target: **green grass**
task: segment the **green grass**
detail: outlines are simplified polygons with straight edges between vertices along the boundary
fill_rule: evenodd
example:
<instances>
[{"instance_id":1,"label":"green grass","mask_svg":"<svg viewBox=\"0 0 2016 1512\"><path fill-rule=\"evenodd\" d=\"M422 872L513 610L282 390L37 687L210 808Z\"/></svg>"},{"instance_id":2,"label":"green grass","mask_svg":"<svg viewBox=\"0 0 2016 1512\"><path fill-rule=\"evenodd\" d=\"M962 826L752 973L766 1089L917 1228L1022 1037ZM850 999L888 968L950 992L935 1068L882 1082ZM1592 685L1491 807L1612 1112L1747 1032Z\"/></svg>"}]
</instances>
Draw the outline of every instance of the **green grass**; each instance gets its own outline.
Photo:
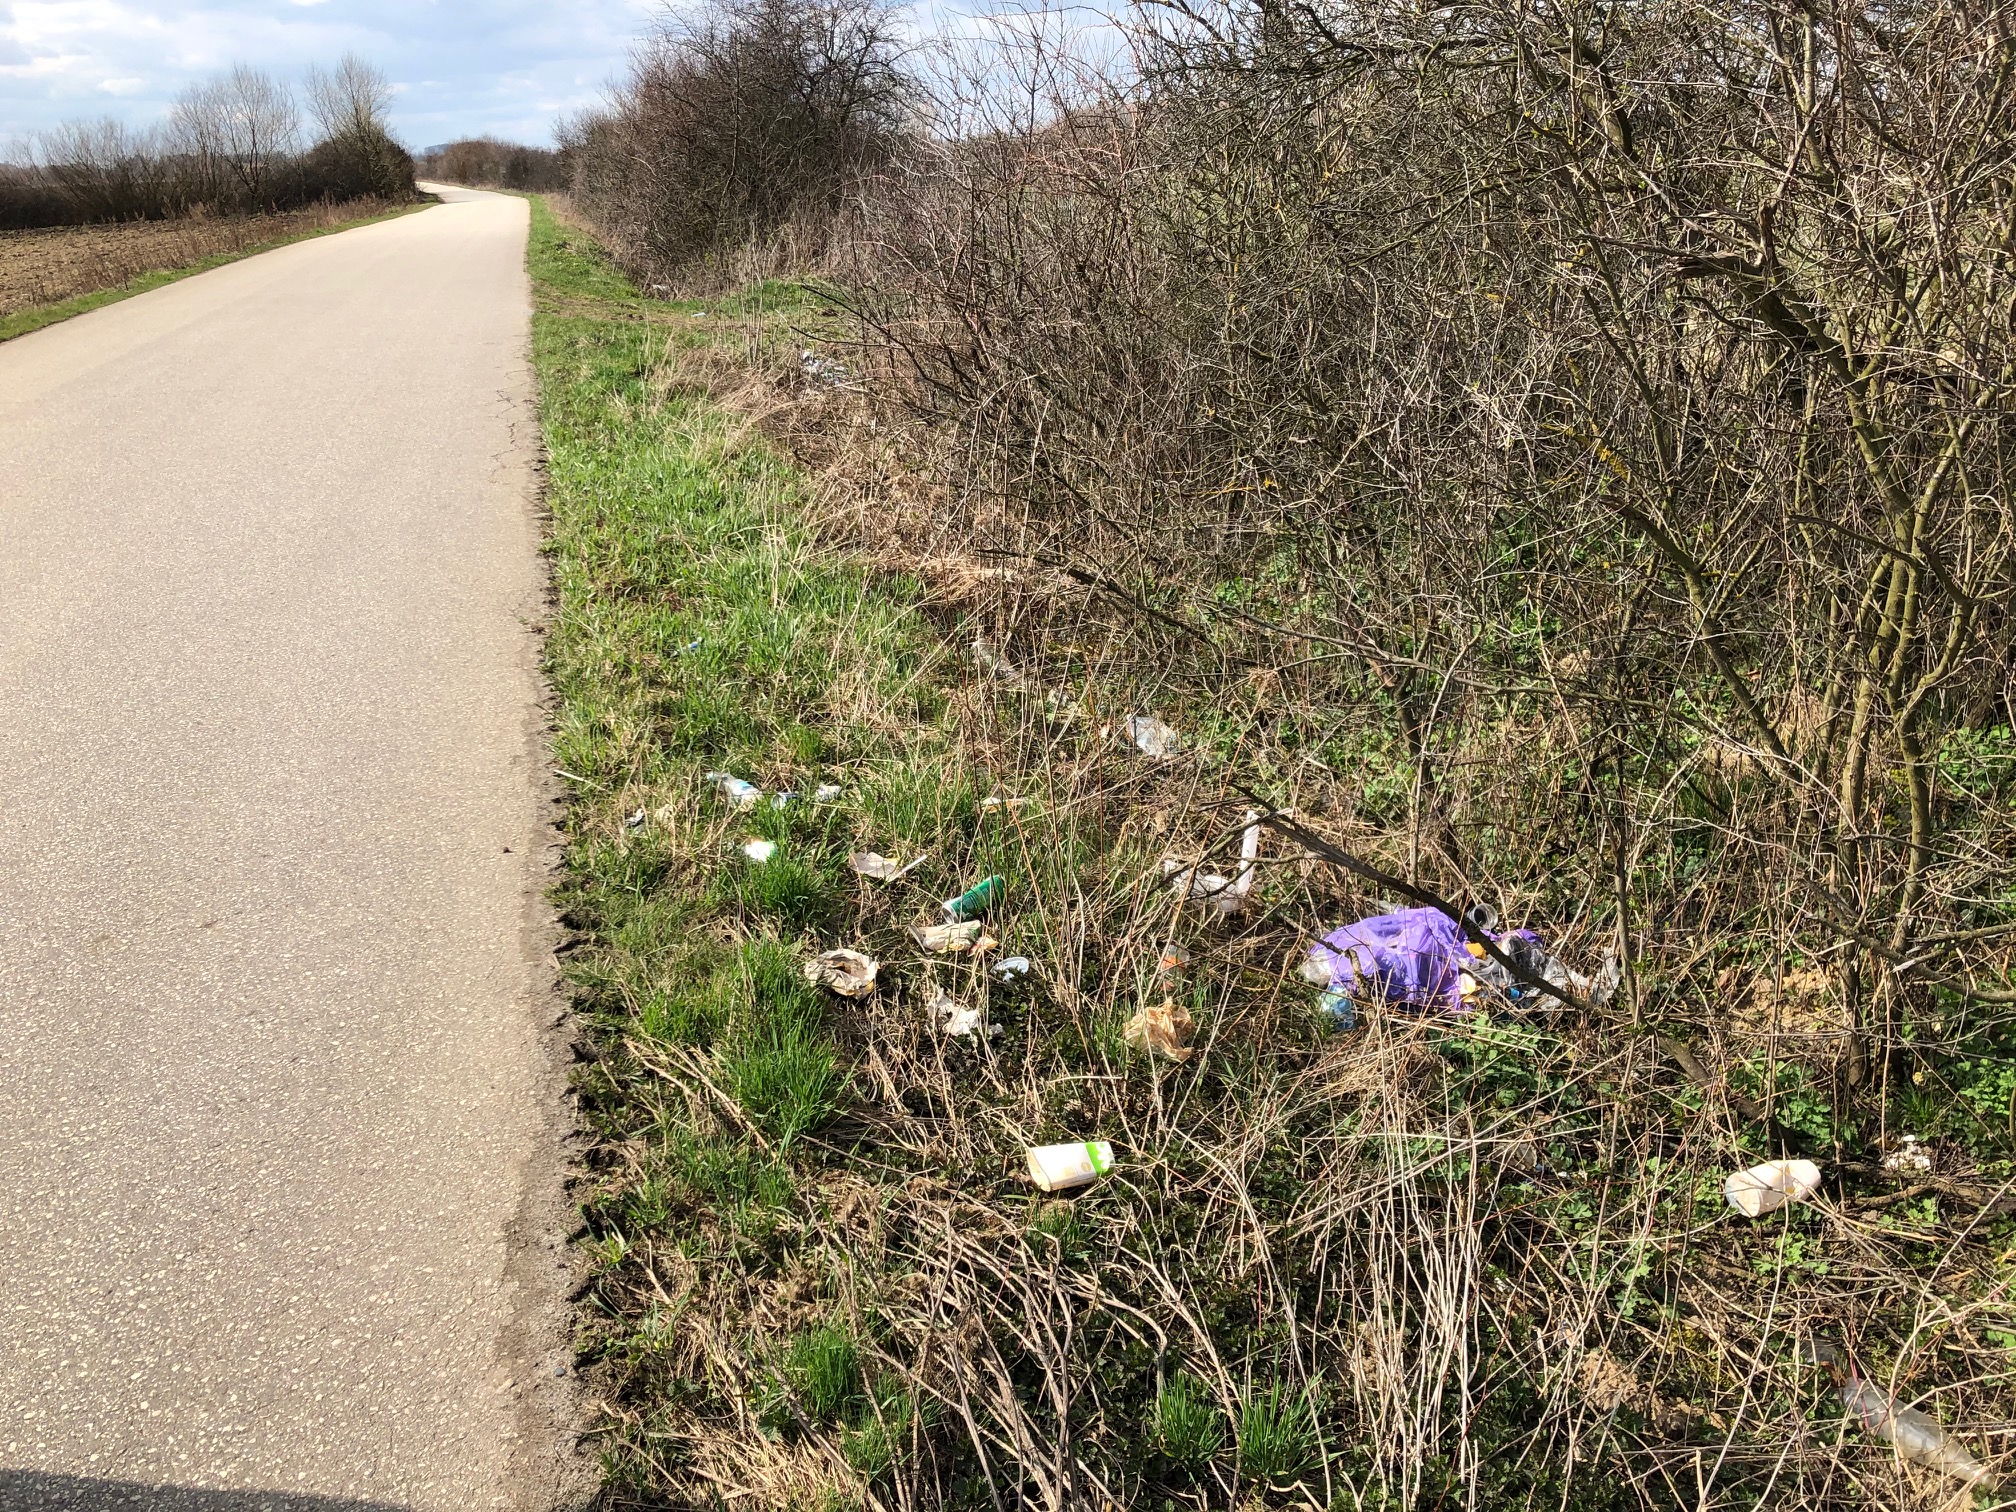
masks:
<instances>
[{"instance_id":1,"label":"green grass","mask_svg":"<svg viewBox=\"0 0 2016 1512\"><path fill-rule=\"evenodd\" d=\"M425 204L417 204L331 226L316 228L277 238L235 251L216 254L185 266L147 272L117 286L0 315L0 343L109 305L283 246L397 218L429 206Z\"/></svg>"},{"instance_id":2,"label":"green grass","mask_svg":"<svg viewBox=\"0 0 2016 1512\"><path fill-rule=\"evenodd\" d=\"M1166 1382L1155 1402L1155 1434L1159 1450L1177 1464L1194 1469L1208 1464L1223 1446L1225 1418L1211 1399L1207 1388L1190 1376L1176 1375Z\"/></svg>"},{"instance_id":3,"label":"green grass","mask_svg":"<svg viewBox=\"0 0 2016 1512\"><path fill-rule=\"evenodd\" d=\"M928 644L913 595L815 547L799 522L799 477L681 370L730 320L779 320L809 307L787 284L707 303L646 301L594 243L534 197L528 263L535 289L533 356L541 387L556 608L546 655L557 702L554 762L578 778L560 906L592 944L570 961L571 984L601 1053L581 1081L603 1168L584 1208L600 1273L587 1310L584 1349L613 1373L603 1389L651 1423L704 1389L682 1376L657 1377L669 1316L662 1300L642 1295L654 1254L674 1250L721 1282L774 1270L801 1232L823 1154L803 1154L854 1102L834 1003L802 978L804 958L851 933L855 880L842 864L862 822L907 821L917 795L933 791L929 754L836 714L835 689L900 703ZM893 1464L918 1413L900 1386L870 1383L850 1332L833 1322L801 1331L750 1361L751 1402L773 1432L829 1431L840 1461L870 1480ZM843 784L843 803L734 811L713 792L705 772L728 770L774 792ZM604 1452L612 1484L653 1484L657 1447L643 1427L611 1433ZM910 794L886 817L863 805L883 791ZM766 863L741 853L750 837L776 843ZM656 817L634 828L623 821L639 807Z\"/></svg>"},{"instance_id":4,"label":"green grass","mask_svg":"<svg viewBox=\"0 0 2016 1512\"><path fill-rule=\"evenodd\" d=\"M1238 1426L1238 1457L1241 1474L1263 1483L1291 1480L1308 1466L1316 1449L1314 1427L1308 1403L1279 1383L1250 1397L1242 1406Z\"/></svg>"}]
</instances>

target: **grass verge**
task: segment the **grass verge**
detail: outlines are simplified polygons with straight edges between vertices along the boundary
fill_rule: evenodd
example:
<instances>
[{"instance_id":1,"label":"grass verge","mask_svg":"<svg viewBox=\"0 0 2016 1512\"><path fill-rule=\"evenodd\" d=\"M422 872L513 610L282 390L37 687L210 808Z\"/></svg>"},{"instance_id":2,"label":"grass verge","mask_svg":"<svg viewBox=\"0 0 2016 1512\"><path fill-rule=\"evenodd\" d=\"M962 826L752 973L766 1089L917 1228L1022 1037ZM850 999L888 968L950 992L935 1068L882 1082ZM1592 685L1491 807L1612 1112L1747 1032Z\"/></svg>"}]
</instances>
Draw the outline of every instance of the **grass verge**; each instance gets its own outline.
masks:
<instances>
[{"instance_id":1,"label":"grass verge","mask_svg":"<svg viewBox=\"0 0 2016 1512\"><path fill-rule=\"evenodd\" d=\"M294 243L393 219L428 207L432 200L425 204L417 204L332 225L312 228L232 251L215 254L182 266L146 272L115 286L52 302L29 306L0 316L0 343L205 272Z\"/></svg>"}]
</instances>

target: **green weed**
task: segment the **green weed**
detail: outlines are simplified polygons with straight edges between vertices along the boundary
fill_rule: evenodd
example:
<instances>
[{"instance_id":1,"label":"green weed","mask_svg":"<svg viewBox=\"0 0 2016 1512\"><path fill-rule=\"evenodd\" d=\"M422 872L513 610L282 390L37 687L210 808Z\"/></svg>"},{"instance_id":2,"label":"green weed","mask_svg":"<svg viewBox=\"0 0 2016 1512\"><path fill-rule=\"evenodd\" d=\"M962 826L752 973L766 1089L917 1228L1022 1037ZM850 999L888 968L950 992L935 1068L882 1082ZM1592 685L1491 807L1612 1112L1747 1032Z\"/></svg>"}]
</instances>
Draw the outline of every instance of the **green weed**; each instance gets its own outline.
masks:
<instances>
[{"instance_id":1,"label":"green weed","mask_svg":"<svg viewBox=\"0 0 2016 1512\"><path fill-rule=\"evenodd\" d=\"M1157 1395L1154 1411L1154 1439L1162 1454L1178 1464L1194 1470L1209 1462L1223 1447L1225 1420L1206 1388L1192 1377L1179 1374L1171 1377ZM1244 1424L1242 1419L1242 1467L1246 1462ZM1273 1453L1271 1446L1263 1450L1256 1442L1255 1454Z\"/></svg>"},{"instance_id":2,"label":"green weed","mask_svg":"<svg viewBox=\"0 0 2016 1512\"><path fill-rule=\"evenodd\" d=\"M1305 1398L1278 1383L1251 1397L1241 1407L1238 1425L1238 1464L1242 1475L1266 1484L1291 1480L1309 1466L1316 1444L1313 1418Z\"/></svg>"}]
</instances>

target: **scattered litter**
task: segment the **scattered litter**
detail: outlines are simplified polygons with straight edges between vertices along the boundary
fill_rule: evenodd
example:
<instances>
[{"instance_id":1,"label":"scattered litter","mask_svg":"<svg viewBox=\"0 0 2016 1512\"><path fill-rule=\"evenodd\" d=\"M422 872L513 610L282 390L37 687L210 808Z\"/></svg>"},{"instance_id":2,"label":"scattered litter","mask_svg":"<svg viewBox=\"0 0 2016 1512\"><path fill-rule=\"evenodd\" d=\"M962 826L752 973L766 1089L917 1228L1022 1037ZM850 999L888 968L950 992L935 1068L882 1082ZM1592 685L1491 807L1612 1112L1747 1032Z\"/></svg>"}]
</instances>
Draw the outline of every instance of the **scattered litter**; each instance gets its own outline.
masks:
<instances>
[{"instance_id":1,"label":"scattered litter","mask_svg":"<svg viewBox=\"0 0 2016 1512\"><path fill-rule=\"evenodd\" d=\"M926 950L939 953L961 953L979 947L982 936L983 925L978 920L965 922L915 927L910 931L918 944Z\"/></svg>"},{"instance_id":2,"label":"scattered litter","mask_svg":"<svg viewBox=\"0 0 2016 1512\"><path fill-rule=\"evenodd\" d=\"M1011 809L1028 804L1031 800L1026 797L1009 797L1001 795L991 795L981 800L980 809L985 812L1007 808Z\"/></svg>"},{"instance_id":3,"label":"scattered litter","mask_svg":"<svg viewBox=\"0 0 2016 1512\"><path fill-rule=\"evenodd\" d=\"M983 954L990 952L998 947L1000 943L997 937L984 933L975 941L974 948L976 953Z\"/></svg>"},{"instance_id":4,"label":"scattered litter","mask_svg":"<svg viewBox=\"0 0 2016 1512\"><path fill-rule=\"evenodd\" d=\"M1177 859L1164 860L1164 874L1181 896L1221 918L1228 918L1244 909L1251 888L1257 859L1260 828L1257 811L1249 811L1241 845L1241 867L1237 876L1229 879L1219 874L1202 872L1196 866L1186 867Z\"/></svg>"},{"instance_id":5,"label":"scattered litter","mask_svg":"<svg viewBox=\"0 0 2016 1512\"><path fill-rule=\"evenodd\" d=\"M1458 924L1439 908L1417 908L1364 918L1333 931L1311 949L1311 962L1302 969L1305 978L1343 991L1361 1004L1381 1001L1458 1014L1470 1011L1487 990L1541 1007L1555 1002L1536 988L1525 985L1474 941L1466 941ZM1470 911L1468 927L1472 934L1486 936L1528 975L1602 1005L1614 991L1622 971L1616 957L1609 957L1594 979L1572 971L1545 950L1539 936L1529 929L1496 932L1496 912L1481 906Z\"/></svg>"},{"instance_id":6,"label":"scattered litter","mask_svg":"<svg viewBox=\"0 0 2016 1512\"><path fill-rule=\"evenodd\" d=\"M1319 1008L1334 1019L1336 1027L1341 1030L1355 1029L1357 1022L1356 1007L1349 993L1342 988L1331 986L1323 991L1319 999Z\"/></svg>"},{"instance_id":7,"label":"scattered litter","mask_svg":"<svg viewBox=\"0 0 2016 1512\"><path fill-rule=\"evenodd\" d=\"M1062 731L1067 731L1085 716L1084 706L1061 689L1053 689L1046 696L1046 705L1049 719Z\"/></svg>"},{"instance_id":8,"label":"scattered litter","mask_svg":"<svg viewBox=\"0 0 2016 1512\"><path fill-rule=\"evenodd\" d=\"M837 360L819 355L813 349L804 349L801 353L800 364L802 373L810 380L831 386L843 385L849 375L846 367Z\"/></svg>"},{"instance_id":9,"label":"scattered litter","mask_svg":"<svg viewBox=\"0 0 2016 1512\"><path fill-rule=\"evenodd\" d=\"M894 882L922 863L929 853L922 854L908 863L902 864L874 852L859 852L850 854L847 865L860 876L884 882Z\"/></svg>"},{"instance_id":10,"label":"scattered litter","mask_svg":"<svg viewBox=\"0 0 2016 1512\"><path fill-rule=\"evenodd\" d=\"M802 796L793 790L782 790L772 795L770 805L773 810L783 810L792 802L797 800Z\"/></svg>"},{"instance_id":11,"label":"scattered litter","mask_svg":"<svg viewBox=\"0 0 2016 1512\"><path fill-rule=\"evenodd\" d=\"M699 650L704 642L704 638L697 637L680 648L673 654L678 655L689 655Z\"/></svg>"},{"instance_id":12,"label":"scattered litter","mask_svg":"<svg viewBox=\"0 0 2016 1512\"><path fill-rule=\"evenodd\" d=\"M1056 1192L1086 1185L1110 1172L1115 1164L1111 1144L1102 1140L1028 1148L1027 1154L1028 1166L1032 1181L1043 1191Z\"/></svg>"},{"instance_id":13,"label":"scattered litter","mask_svg":"<svg viewBox=\"0 0 2016 1512\"><path fill-rule=\"evenodd\" d=\"M1123 1027L1123 1038L1128 1047L1180 1063L1187 1061L1195 1051L1187 1044L1195 1023L1187 1008L1166 998L1161 1004L1142 1008Z\"/></svg>"},{"instance_id":14,"label":"scattered litter","mask_svg":"<svg viewBox=\"0 0 2016 1512\"><path fill-rule=\"evenodd\" d=\"M848 949L835 949L823 953L804 966L805 978L815 985L825 985L844 998L863 998L874 990L880 963L862 954Z\"/></svg>"},{"instance_id":15,"label":"scattered litter","mask_svg":"<svg viewBox=\"0 0 2016 1512\"><path fill-rule=\"evenodd\" d=\"M1187 970L1191 964L1191 957L1187 948L1171 942L1159 954L1156 964L1157 974L1167 977L1177 976Z\"/></svg>"},{"instance_id":16,"label":"scattered litter","mask_svg":"<svg viewBox=\"0 0 2016 1512\"><path fill-rule=\"evenodd\" d=\"M1000 1026L986 1026L984 1014L980 1009L962 1004L950 996L940 992L927 1007L934 1024L940 1032L953 1037L970 1038L984 1030L990 1035L998 1035L1001 1031Z\"/></svg>"},{"instance_id":17,"label":"scattered litter","mask_svg":"<svg viewBox=\"0 0 2016 1512\"><path fill-rule=\"evenodd\" d=\"M837 784L822 784L816 788L813 797L813 802L822 804L835 802L842 796L842 787Z\"/></svg>"},{"instance_id":18,"label":"scattered litter","mask_svg":"<svg viewBox=\"0 0 2016 1512\"><path fill-rule=\"evenodd\" d=\"M1792 1203L1804 1201L1820 1188L1821 1174L1819 1167L1809 1160L1776 1160L1731 1175L1725 1182L1724 1195L1730 1206L1746 1216L1754 1218Z\"/></svg>"},{"instance_id":19,"label":"scattered litter","mask_svg":"<svg viewBox=\"0 0 2016 1512\"><path fill-rule=\"evenodd\" d=\"M1135 715L1128 718L1121 726L1121 737L1143 754L1152 758L1167 758L1178 754L1181 742L1178 733L1158 717L1147 715Z\"/></svg>"},{"instance_id":20,"label":"scattered litter","mask_svg":"<svg viewBox=\"0 0 2016 1512\"><path fill-rule=\"evenodd\" d=\"M1014 681L1018 675L1015 667L993 644L990 640L983 636L975 638L972 647L976 663L984 673L1004 681Z\"/></svg>"},{"instance_id":21,"label":"scattered litter","mask_svg":"<svg viewBox=\"0 0 2016 1512\"><path fill-rule=\"evenodd\" d=\"M1986 1479L1988 1468L1928 1415L1910 1407L1901 1408L1873 1384L1851 1373L1842 1385L1840 1395L1844 1407L1872 1436L1894 1445L1899 1458L1940 1471L1971 1485Z\"/></svg>"},{"instance_id":22,"label":"scattered litter","mask_svg":"<svg viewBox=\"0 0 2016 1512\"><path fill-rule=\"evenodd\" d=\"M945 900L941 906L947 919L953 922L962 922L982 915L997 903L1005 893L1006 881L1002 876L992 875L979 882L955 898Z\"/></svg>"},{"instance_id":23,"label":"scattered litter","mask_svg":"<svg viewBox=\"0 0 2016 1512\"><path fill-rule=\"evenodd\" d=\"M1918 1135L1906 1133L1900 1137L1897 1148L1883 1158L1882 1165L1884 1169L1896 1172L1920 1174L1930 1173L1934 1167L1931 1152L1920 1142Z\"/></svg>"},{"instance_id":24,"label":"scattered litter","mask_svg":"<svg viewBox=\"0 0 2016 1512\"><path fill-rule=\"evenodd\" d=\"M730 773L711 771L704 774L706 780L714 785L721 796L738 809L752 809L762 798L762 789Z\"/></svg>"},{"instance_id":25,"label":"scattered litter","mask_svg":"<svg viewBox=\"0 0 2016 1512\"><path fill-rule=\"evenodd\" d=\"M640 807L624 819L624 829L633 831L642 827L646 820L648 814L644 808Z\"/></svg>"},{"instance_id":26,"label":"scattered litter","mask_svg":"<svg viewBox=\"0 0 2016 1512\"><path fill-rule=\"evenodd\" d=\"M774 842L756 837L748 837L740 848L743 854L756 863L765 863L773 857L777 848Z\"/></svg>"},{"instance_id":27,"label":"scattered litter","mask_svg":"<svg viewBox=\"0 0 2016 1512\"><path fill-rule=\"evenodd\" d=\"M1019 976L1027 976L1031 968L1031 961L1025 956L1015 956L1002 959L991 968L993 975L1004 981Z\"/></svg>"}]
</instances>

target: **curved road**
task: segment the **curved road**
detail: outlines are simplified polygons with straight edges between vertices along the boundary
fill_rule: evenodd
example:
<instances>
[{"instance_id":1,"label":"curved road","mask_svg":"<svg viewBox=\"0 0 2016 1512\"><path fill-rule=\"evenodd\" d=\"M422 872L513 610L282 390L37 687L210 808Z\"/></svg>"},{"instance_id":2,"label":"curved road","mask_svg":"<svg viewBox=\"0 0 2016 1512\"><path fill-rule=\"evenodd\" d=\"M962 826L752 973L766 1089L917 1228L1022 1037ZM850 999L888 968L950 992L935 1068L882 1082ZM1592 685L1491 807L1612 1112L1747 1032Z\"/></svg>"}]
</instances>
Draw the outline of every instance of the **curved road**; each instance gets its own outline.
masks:
<instances>
[{"instance_id":1,"label":"curved road","mask_svg":"<svg viewBox=\"0 0 2016 1512\"><path fill-rule=\"evenodd\" d=\"M542 612L522 200L450 190L448 205L268 253L0 346L0 1508L463 1509L552 1506L566 1494L561 1085L542 890L550 850L535 623Z\"/></svg>"}]
</instances>

